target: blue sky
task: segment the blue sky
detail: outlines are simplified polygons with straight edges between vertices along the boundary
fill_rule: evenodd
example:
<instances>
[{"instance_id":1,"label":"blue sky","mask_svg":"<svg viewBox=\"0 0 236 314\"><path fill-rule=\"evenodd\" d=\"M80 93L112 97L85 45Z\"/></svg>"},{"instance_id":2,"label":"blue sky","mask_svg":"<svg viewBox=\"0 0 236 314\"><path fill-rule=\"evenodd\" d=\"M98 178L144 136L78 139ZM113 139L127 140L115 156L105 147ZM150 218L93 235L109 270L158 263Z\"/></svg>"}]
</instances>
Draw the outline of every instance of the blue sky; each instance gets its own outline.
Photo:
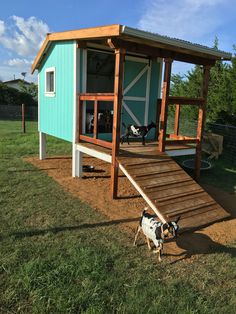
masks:
<instances>
[{"instance_id":1,"label":"blue sky","mask_svg":"<svg viewBox=\"0 0 236 314\"><path fill-rule=\"evenodd\" d=\"M36 78L30 75L30 66L47 32L61 31L80 28L118 23L150 31L207 45L212 46L216 35L219 40L219 48L226 51L233 52L233 46L236 42L236 0L137 0L133 1L129 0L110 1L104 0L97 1L93 0L36 0L7 0L1 2L0 17L0 80L6 80L13 79L13 76L20 78L22 72L27 72L26 80L32 81ZM189 67L180 63L174 63L174 72L184 73Z\"/></svg>"}]
</instances>

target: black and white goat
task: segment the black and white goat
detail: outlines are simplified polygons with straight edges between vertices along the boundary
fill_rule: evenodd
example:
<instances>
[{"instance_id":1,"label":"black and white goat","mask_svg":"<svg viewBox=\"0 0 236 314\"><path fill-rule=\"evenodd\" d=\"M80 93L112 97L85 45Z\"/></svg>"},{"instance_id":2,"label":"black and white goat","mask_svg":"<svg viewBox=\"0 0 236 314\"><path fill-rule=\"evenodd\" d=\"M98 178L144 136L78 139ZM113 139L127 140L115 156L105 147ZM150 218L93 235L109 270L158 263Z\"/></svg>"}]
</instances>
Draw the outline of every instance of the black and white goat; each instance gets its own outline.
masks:
<instances>
[{"instance_id":1,"label":"black and white goat","mask_svg":"<svg viewBox=\"0 0 236 314\"><path fill-rule=\"evenodd\" d=\"M122 145L126 137L127 141L128 145L129 143L129 137L132 136L137 137L141 137L142 139L142 144L145 145L145 138L148 133L152 128L156 128L156 124L153 122L151 122L148 126L144 126L130 125L126 126L123 122L122 124L125 128L125 133L121 138L121 143Z\"/></svg>"},{"instance_id":2,"label":"black and white goat","mask_svg":"<svg viewBox=\"0 0 236 314\"><path fill-rule=\"evenodd\" d=\"M145 208L142 214L139 225L137 229L137 230L134 241L134 245L136 245L137 239L141 229L146 237L147 244L150 251L152 249L151 246L150 241L151 239L156 248L153 253L158 253L158 258L160 262L161 260L161 256L163 248L164 239L170 236L177 237L177 234L179 229L178 222L180 218L180 217L175 221L166 223L162 223L162 222L155 220L156 216L150 214L146 212L147 208Z\"/></svg>"}]
</instances>

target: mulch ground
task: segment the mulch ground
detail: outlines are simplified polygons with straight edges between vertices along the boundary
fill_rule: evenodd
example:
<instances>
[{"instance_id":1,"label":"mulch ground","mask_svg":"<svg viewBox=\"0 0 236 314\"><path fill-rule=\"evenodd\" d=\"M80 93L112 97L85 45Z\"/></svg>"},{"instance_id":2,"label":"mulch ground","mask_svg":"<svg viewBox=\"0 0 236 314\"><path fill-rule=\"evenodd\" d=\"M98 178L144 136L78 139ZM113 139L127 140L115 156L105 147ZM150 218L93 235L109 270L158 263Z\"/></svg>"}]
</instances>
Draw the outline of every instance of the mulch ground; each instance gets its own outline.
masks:
<instances>
[{"instance_id":1,"label":"mulch ground","mask_svg":"<svg viewBox=\"0 0 236 314\"><path fill-rule=\"evenodd\" d=\"M72 178L71 173L71 157L58 157L50 158L40 161L37 157L27 159L27 161L44 171L62 186L64 190L86 202L92 207L104 214L111 223L118 224L127 234L127 241L132 242L138 223L139 218L146 203L134 188L125 176L119 173L119 198L116 200L111 200L110 195L110 164L88 156L84 156L84 165L93 165L95 168L95 172L90 172L84 173L83 178ZM184 233L179 236L176 241L170 241L164 244L164 253L170 261L176 261L183 258L192 257L191 260L199 254L213 253L215 248L220 248L227 253L230 250L224 246L233 242L236 238L236 195L225 192L210 186L204 186L208 193L224 208L231 213L231 219L216 223L197 231ZM140 244L144 240L140 238ZM143 245L140 249L144 249Z\"/></svg>"}]
</instances>

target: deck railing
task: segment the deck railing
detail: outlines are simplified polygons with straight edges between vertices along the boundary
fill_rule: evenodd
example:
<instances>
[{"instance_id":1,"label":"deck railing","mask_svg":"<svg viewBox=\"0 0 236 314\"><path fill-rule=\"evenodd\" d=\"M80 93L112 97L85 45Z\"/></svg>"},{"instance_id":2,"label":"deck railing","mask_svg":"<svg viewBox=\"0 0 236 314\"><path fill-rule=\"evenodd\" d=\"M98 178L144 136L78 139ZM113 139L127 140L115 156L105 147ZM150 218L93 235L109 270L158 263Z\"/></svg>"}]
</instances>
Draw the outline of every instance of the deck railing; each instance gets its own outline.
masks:
<instances>
[{"instance_id":1,"label":"deck railing","mask_svg":"<svg viewBox=\"0 0 236 314\"><path fill-rule=\"evenodd\" d=\"M205 102L204 98L194 98L184 97L170 96L168 99L168 105L174 105L176 106L175 111L174 132L173 134L166 134L165 138L168 138L168 141L164 140L168 145L174 144L189 144L194 143L198 144L201 139L201 132L203 120L202 117L202 106L204 106ZM197 137L191 137L187 136L179 135L179 131L180 113L181 106L185 106L186 105L194 105L199 107L199 114L197 132ZM159 106L157 121L159 122L160 109L161 103L161 99L158 99L158 108Z\"/></svg>"},{"instance_id":2,"label":"deck railing","mask_svg":"<svg viewBox=\"0 0 236 314\"><path fill-rule=\"evenodd\" d=\"M104 140L98 139L98 102L114 102L114 94L112 93L84 93L78 95L78 119L77 138L77 142L83 141L96 144L97 145L108 148L112 148L112 143ZM86 123L83 118L83 107L85 111L86 101L94 102L93 103L94 110L93 115L94 119L93 132L93 137L87 136L86 134L82 134L82 127L83 123Z\"/></svg>"}]
</instances>

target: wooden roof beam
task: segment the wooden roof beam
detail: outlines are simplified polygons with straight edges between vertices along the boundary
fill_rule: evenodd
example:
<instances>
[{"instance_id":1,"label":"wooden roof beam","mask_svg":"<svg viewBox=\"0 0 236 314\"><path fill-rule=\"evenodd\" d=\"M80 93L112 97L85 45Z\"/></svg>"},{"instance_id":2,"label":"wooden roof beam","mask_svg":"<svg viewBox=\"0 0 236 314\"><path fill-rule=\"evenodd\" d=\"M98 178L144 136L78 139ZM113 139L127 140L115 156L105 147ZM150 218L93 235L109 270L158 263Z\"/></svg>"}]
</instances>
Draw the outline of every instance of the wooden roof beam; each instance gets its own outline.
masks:
<instances>
[{"instance_id":1,"label":"wooden roof beam","mask_svg":"<svg viewBox=\"0 0 236 314\"><path fill-rule=\"evenodd\" d=\"M214 66L213 65L215 64L216 60L214 59L210 59L183 53L178 52L170 50L142 44L122 40L118 38L109 38L107 41L107 45L111 48L113 49L124 48L127 50L127 53L138 53L146 55L149 57L154 58L170 58L176 61L184 62L193 64Z\"/></svg>"}]
</instances>

